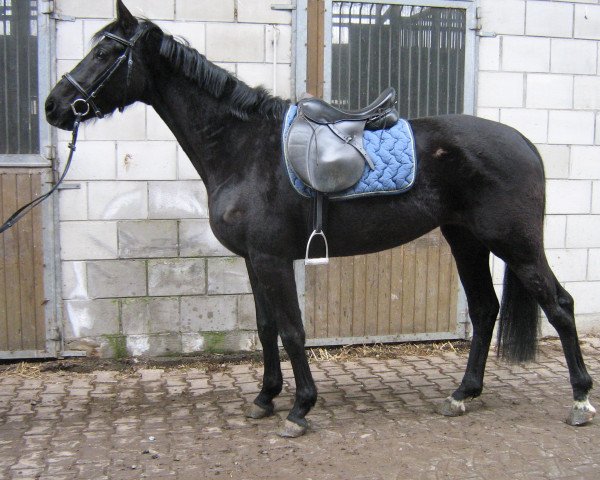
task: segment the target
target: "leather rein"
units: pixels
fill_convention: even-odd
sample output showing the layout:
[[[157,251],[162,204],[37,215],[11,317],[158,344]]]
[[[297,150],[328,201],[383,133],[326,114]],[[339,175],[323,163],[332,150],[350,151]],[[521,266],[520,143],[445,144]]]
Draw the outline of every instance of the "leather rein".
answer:
[[[88,92],[69,72],[62,76],[83,96],[73,101],[70,106],[75,116],[75,120],[73,125],[71,142],[67,145],[70,151],[63,173],[49,191],[18,209],[0,226],[0,233],[9,229],[33,208],[45,200],[56,190],[66,177],[75,151],[79,126],[83,117],[92,110],[98,119],[105,117],[94,101],[98,93],[123,63],[127,60],[127,71],[126,84],[121,105],[119,111],[123,111],[127,97],[133,63],[132,54],[135,44],[146,30],[143,24],[129,41],[109,32],[104,32],[102,36],[116,41],[126,47],[123,53],[100,76],[92,85]]]

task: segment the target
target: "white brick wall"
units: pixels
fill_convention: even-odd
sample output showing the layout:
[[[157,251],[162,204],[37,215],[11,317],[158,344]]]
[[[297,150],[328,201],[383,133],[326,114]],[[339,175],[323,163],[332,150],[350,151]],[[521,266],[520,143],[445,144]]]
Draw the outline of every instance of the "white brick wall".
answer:
[[[80,187],[59,192],[62,269],[62,297],[64,301],[64,331],[70,348],[90,347],[108,356],[114,352],[110,342],[119,341],[133,354],[158,354],[176,351],[188,353],[220,345],[224,348],[256,348],[255,333],[236,330],[253,330],[253,306],[244,262],[220,244],[211,231],[208,219],[207,195],[200,177],[166,125],[151,107],[138,103],[105,119],[84,125],[80,131],[76,157],[67,178],[68,182]],[[133,14],[152,19],[167,33],[183,37],[196,49],[252,86],[261,85],[270,90],[274,88],[273,61],[276,56],[275,78],[278,95],[288,97],[291,91],[292,61],[291,56],[292,32],[290,11],[273,11],[269,0],[128,0],[126,4]],[[55,0],[60,14],[77,17],[76,22],[57,22],[57,70],[59,76],[73,68],[89,49],[92,36],[115,16],[114,0],[89,1]],[[60,166],[64,167],[70,134],[60,131],[58,147]],[[213,336],[208,340],[203,337],[207,331]],[[214,340],[224,331],[223,339]]]
[[[558,278],[574,296],[578,322],[587,329],[600,319],[600,305],[598,293],[600,285],[600,121],[600,74],[599,66],[600,32],[600,6],[598,0],[480,0],[483,31],[497,33],[496,38],[480,38],[477,115],[499,120],[517,128],[535,142],[544,160],[547,179],[547,214],[545,224],[545,243],[549,261]],[[499,291],[502,278],[501,262],[494,261],[494,280]]]

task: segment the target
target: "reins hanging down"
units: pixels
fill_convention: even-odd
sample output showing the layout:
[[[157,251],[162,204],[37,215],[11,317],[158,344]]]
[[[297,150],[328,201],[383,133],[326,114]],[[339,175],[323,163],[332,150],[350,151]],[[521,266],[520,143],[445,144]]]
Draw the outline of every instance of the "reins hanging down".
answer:
[[[75,117],[75,121],[73,125],[72,138],[68,146],[70,152],[63,173],[48,192],[21,207],[8,218],[0,227],[0,234],[10,228],[22,218],[33,208],[49,197],[60,185],[67,175],[76,147],[79,126],[83,117],[92,109],[97,118],[104,118],[103,114],[94,101],[97,97],[97,94],[104,86],[125,60],[127,60],[127,73],[122,105],[118,110],[123,111],[127,96],[133,62],[132,55],[133,47],[146,30],[143,25],[135,34],[130,41],[105,31],[102,35],[116,41],[126,47],[124,52],[113,63],[92,85],[90,93],[76,80],[68,73],[62,76],[83,96],[74,100],[70,105]]]

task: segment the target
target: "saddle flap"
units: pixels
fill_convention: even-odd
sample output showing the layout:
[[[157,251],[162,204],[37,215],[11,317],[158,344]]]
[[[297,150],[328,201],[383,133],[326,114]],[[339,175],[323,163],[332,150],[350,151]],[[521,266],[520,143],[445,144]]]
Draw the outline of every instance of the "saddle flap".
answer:
[[[291,166],[300,179],[307,185],[320,192],[329,193],[340,191],[350,187],[359,181],[364,171],[365,161],[368,157],[362,145],[362,136],[365,121],[338,122],[334,127],[327,124],[320,124],[312,122],[303,115],[298,114],[289,129],[285,145],[286,155]]]

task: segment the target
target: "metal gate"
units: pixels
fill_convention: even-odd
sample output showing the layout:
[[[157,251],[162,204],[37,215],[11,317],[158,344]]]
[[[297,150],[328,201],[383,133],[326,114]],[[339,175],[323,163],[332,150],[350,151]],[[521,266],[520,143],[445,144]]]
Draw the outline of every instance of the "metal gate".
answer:
[[[327,0],[307,0],[297,10],[297,92],[305,90],[324,98],[340,108],[357,109],[368,105],[386,86],[394,86],[398,93],[398,110],[403,118],[452,113],[472,112],[474,36],[467,27],[475,8],[471,2],[447,0],[384,2],[343,2]],[[342,344],[414,340],[464,338],[466,331],[467,313],[451,251],[438,229],[421,238],[399,248],[368,255],[334,259],[328,266],[308,267],[304,272],[303,294],[304,318],[309,345]],[[306,30],[299,26],[306,22]]]
[[[52,162],[41,154],[50,143],[50,128],[39,114],[40,98],[45,98],[50,80],[50,54],[52,43],[49,17],[38,11],[39,2],[35,0],[0,0],[0,213],[2,220],[47,189],[47,185],[53,181]],[[27,214],[13,227],[0,235],[0,358],[56,357],[59,345],[56,313],[54,253],[54,207],[51,201]]]

